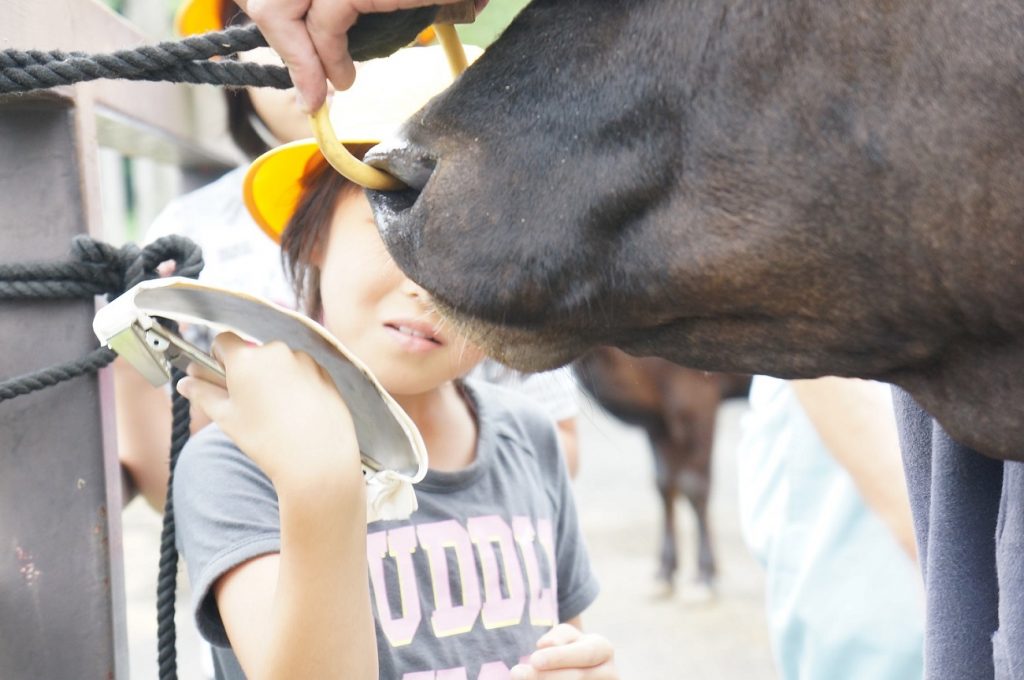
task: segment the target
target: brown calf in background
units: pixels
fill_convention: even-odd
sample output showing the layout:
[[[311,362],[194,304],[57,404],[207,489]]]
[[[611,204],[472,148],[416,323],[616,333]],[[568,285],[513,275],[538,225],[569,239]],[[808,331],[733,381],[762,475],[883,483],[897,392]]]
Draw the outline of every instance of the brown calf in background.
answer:
[[[672,591],[678,563],[674,511],[674,502],[678,492],[682,492],[694,510],[698,532],[697,582],[711,590],[715,586],[716,562],[711,540],[707,512],[711,481],[711,457],[718,406],[724,398],[746,395],[750,377],[727,374],[718,374],[684,368],[666,360],[652,357],[636,358],[614,348],[601,347],[591,351],[574,363],[575,372],[585,392],[616,418],[645,429],[654,455],[656,481],[663,505],[663,529],[658,577],[668,592]]]

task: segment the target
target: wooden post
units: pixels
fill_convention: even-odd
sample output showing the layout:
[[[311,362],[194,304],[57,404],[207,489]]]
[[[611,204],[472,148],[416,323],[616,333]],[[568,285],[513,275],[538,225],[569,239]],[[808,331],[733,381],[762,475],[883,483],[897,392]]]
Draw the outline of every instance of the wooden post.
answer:
[[[121,529],[120,469],[115,449],[111,384],[107,375],[77,379],[0,405],[0,676],[3,680],[75,678],[128,678]],[[208,143],[218,131],[194,134],[190,87],[101,81],[46,93],[0,97],[0,262],[60,259],[68,255],[71,237],[83,233],[102,238],[97,151],[100,144],[130,155],[140,155],[182,166],[204,163],[226,166],[223,142]],[[83,356],[98,345],[90,327],[95,308],[94,300],[3,302],[0,314],[0,378],[7,378]],[[19,0],[5,4],[0,33],[0,47],[105,51],[151,42],[95,0]]]
[[[96,379],[79,379],[0,405],[0,614],[0,678],[126,677],[127,659],[119,515],[121,505],[115,456],[109,446],[105,453],[100,407],[101,387]],[[0,108],[0,187],[0,231],[3,235],[3,260],[17,262],[65,255],[71,237],[86,231],[74,108],[66,101],[53,97],[26,100]],[[6,303],[0,318],[0,375],[11,376],[82,356],[97,345],[91,331],[93,300]]]

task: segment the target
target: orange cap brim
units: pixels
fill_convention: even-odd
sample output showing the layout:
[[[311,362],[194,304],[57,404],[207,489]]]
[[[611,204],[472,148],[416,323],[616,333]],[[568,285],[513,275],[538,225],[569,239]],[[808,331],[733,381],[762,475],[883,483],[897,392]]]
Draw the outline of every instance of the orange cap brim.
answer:
[[[283,232],[295,211],[302,194],[302,178],[318,163],[324,160],[314,139],[306,139],[289,143],[272,149],[253,161],[246,174],[243,185],[243,200],[249,212],[257,224],[270,238],[279,243]]]
[[[178,34],[185,37],[212,31],[219,31],[224,29],[221,16],[221,0],[190,0],[181,5],[176,14],[174,22],[175,29]]]

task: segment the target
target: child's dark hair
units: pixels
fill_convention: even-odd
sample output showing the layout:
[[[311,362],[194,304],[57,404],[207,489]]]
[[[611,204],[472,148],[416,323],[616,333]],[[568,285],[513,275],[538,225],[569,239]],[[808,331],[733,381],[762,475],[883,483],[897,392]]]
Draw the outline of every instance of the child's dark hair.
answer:
[[[268,142],[257,129],[255,121],[259,119],[248,92],[245,88],[225,88],[224,93],[227,110],[227,120],[229,133],[236,146],[250,159],[254,159],[270,149]],[[226,28],[234,26],[243,26],[251,23],[251,19],[231,0],[220,0],[220,16],[222,25]]]
[[[313,262],[322,256],[329,235],[335,208],[340,199],[352,192],[361,191],[361,187],[336,172],[323,158],[318,156],[315,162],[316,167],[306,172],[301,181],[302,193],[295,210],[282,235],[280,243],[283,263],[296,298],[306,314],[317,320],[320,316],[323,307],[320,292],[320,270]],[[349,150],[360,160],[371,145],[349,146]]]

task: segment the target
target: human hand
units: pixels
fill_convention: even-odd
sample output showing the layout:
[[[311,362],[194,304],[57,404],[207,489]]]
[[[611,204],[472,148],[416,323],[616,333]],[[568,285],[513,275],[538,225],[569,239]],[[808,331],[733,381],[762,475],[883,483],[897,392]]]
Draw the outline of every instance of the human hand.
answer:
[[[385,12],[437,4],[449,4],[459,0],[236,0],[236,2],[260,28],[267,40],[287,65],[297,92],[299,106],[307,115],[317,111],[323,104],[327,94],[326,81],[330,80],[336,89],[344,90],[350,87],[355,77],[355,68],[348,51],[347,34],[359,15],[365,13]],[[476,0],[476,8],[479,12],[488,0]]]
[[[306,482],[329,479],[362,479],[358,447],[350,413],[330,377],[306,353],[294,352],[280,341],[252,347],[233,333],[221,333],[213,343],[213,352],[225,368],[226,388],[193,364],[189,369],[189,375],[178,383],[178,391],[220,426],[224,431],[267,475],[279,488],[293,482],[301,488]]]
[[[537,641],[538,650],[531,655],[528,663],[516,665],[511,671],[510,680],[618,680],[619,676],[614,665],[614,650],[608,641],[600,635],[585,634],[574,625],[563,623],[553,628]]]

